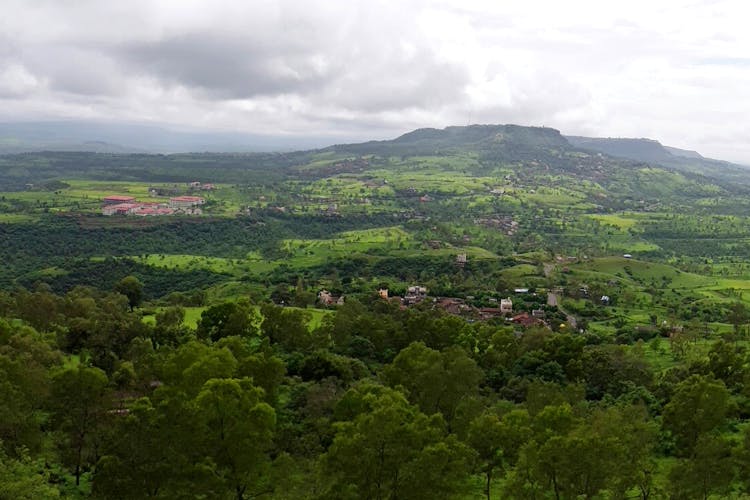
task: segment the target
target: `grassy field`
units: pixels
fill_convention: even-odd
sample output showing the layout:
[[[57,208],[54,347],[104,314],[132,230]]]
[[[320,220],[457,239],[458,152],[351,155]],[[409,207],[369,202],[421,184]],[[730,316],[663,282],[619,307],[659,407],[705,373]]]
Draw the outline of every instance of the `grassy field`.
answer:
[[[603,277],[629,279],[642,284],[653,282],[660,282],[672,288],[695,288],[718,284],[718,281],[709,277],[683,272],[670,265],[625,258],[617,256],[613,257],[605,257],[592,259],[586,262],[572,266],[573,268],[598,273]]]
[[[0,224],[26,223],[30,223],[38,220],[38,217],[30,214],[22,213],[24,214],[16,213],[0,213]]]
[[[586,216],[603,224],[614,227],[621,231],[626,231],[636,226],[638,223],[637,219],[627,214],[591,214]]]
[[[238,259],[231,259],[190,255],[151,254],[143,256],[131,256],[130,258],[142,264],[157,267],[186,271],[202,269],[217,273],[233,274],[237,273],[242,261]]]

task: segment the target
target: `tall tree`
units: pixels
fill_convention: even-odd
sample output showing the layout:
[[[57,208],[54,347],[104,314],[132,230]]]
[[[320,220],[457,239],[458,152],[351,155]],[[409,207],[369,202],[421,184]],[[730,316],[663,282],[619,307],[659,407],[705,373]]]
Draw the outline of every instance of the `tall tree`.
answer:
[[[202,312],[200,321],[198,322],[197,333],[199,338],[209,339],[215,342],[224,337],[231,336],[250,337],[258,335],[259,316],[256,309],[246,302],[226,302],[210,307]]]
[[[231,491],[236,500],[254,497],[263,492],[269,492],[273,489],[268,483],[271,461],[269,456],[276,419],[274,410],[263,401],[263,391],[252,384],[252,380],[248,378],[241,379],[212,379],[206,382],[195,400],[196,416],[201,425],[201,448],[212,462],[212,469],[217,478],[227,491]]]
[[[683,459],[673,466],[669,473],[670,498],[677,500],[701,499],[706,500],[714,494],[724,497],[730,492],[733,475],[731,448],[727,438],[716,433],[707,433],[699,436],[696,443],[693,454],[688,458]]]
[[[262,304],[261,309],[261,315],[263,319],[261,326],[261,333],[268,338],[271,343],[280,345],[288,352],[309,350],[314,342],[307,326],[310,320],[310,313],[302,310],[286,308],[270,304]]]
[[[421,342],[417,342],[404,349],[397,355],[392,364],[386,367],[384,371],[385,380],[393,387],[402,386],[408,391],[409,400],[419,406],[424,413],[441,412],[449,424],[454,416],[455,410],[461,400],[477,393],[484,374],[476,364],[462,349],[455,347],[441,352],[431,349]]]
[[[468,466],[471,454],[468,448],[451,437],[446,437],[443,419],[438,415],[428,417],[409,404],[400,392],[391,389],[368,386],[364,390],[354,389],[343,398],[347,409],[357,415],[351,420],[338,423],[335,439],[323,459],[324,473],[329,482],[326,498],[416,499],[427,498],[450,498],[463,489],[468,475]]]
[[[126,415],[118,416],[110,439],[105,442],[103,455],[97,464],[93,485],[94,497],[108,499],[136,500],[142,498],[167,498],[171,495],[168,486],[190,468],[186,456],[178,451],[180,447],[170,442],[170,428],[177,426],[178,422],[167,420],[165,414],[158,408],[154,408],[148,398],[142,398],[130,406]]]
[[[500,419],[495,413],[488,412],[475,419],[471,424],[467,442],[476,452],[479,463],[480,469],[485,475],[485,494],[488,500],[491,498],[491,487],[494,474],[497,470],[512,466],[517,459],[518,450],[530,439],[532,433],[530,416],[526,410],[512,410]]]
[[[123,278],[115,285],[115,291],[127,297],[129,306],[131,311],[143,301],[143,285],[137,277],[131,275]]]
[[[85,467],[96,462],[95,447],[108,411],[108,380],[106,374],[100,369],[79,365],[60,370],[52,376],[50,403],[53,414],[53,420],[57,428],[63,432],[64,439],[60,444],[63,461],[72,468],[76,481],[76,485],[80,485],[80,477]]]
[[[670,401],[663,409],[663,426],[672,433],[676,441],[679,453],[683,456],[690,456],[700,436],[715,429],[724,423],[727,417],[734,411],[735,407],[729,392],[722,381],[699,375],[693,375],[677,385],[675,392]]]

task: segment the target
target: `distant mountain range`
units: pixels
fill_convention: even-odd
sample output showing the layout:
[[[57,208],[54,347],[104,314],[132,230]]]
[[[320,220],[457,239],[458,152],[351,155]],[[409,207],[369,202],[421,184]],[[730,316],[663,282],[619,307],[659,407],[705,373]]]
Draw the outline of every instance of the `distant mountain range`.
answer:
[[[0,123],[0,154],[42,151],[70,151],[112,153],[174,153],[197,152],[247,152],[292,151],[322,147],[342,139],[329,137],[268,135],[215,131],[185,127],[175,128],[167,126],[136,123],[132,124],[77,121],[54,121],[50,122],[22,122]]]
[[[74,151],[121,154],[126,153],[167,153],[212,152],[236,153],[251,152],[284,152],[317,149],[357,154],[406,155],[424,154],[430,155],[445,151],[465,150],[480,151],[499,160],[532,160],[556,150],[583,150],[696,174],[720,174],[724,179],[747,178],[747,167],[727,162],[706,158],[697,152],[665,146],[655,140],[630,138],[597,138],[563,135],[553,128],[510,125],[485,125],[453,126],[442,129],[428,128],[417,129],[390,140],[328,146],[337,138],[325,137],[276,136],[230,132],[222,132],[144,124],[130,124],[77,121],[57,121],[53,122],[32,122],[0,123],[0,154],[7,154],[40,151]]]
[[[726,185],[737,183],[747,186],[750,179],[750,167],[704,157],[697,152],[663,145],[657,141],[649,139],[617,138],[594,138],[562,135],[558,130],[545,127],[533,127],[513,125],[472,125],[468,126],[453,126],[442,129],[428,128],[414,130],[391,140],[329,146],[324,151],[362,155],[401,156],[430,155],[449,155],[459,152],[478,154],[484,160],[503,162],[543,162],[549,164],[560,164],[559,160],[565,153],[576,152],[604,155],[609,158],[620,159],[619,165],[633,167],[639,164],[658,166],[683,173],[721,180]],[[565,168],[574,170],[578,167],[573,164]]]
[[[325,149],[361,154],[370,154],[374,152],[385,155],[416,154],[433,154],[440,151],[469,149],[478,151],[505,150],[512,151],[518,154],[528,153],[535,154],[541,149],[556,148],[569,148],[570,144],[557,130],[545,127],[532,127],[513,125],[472,125],[468,126],[451,126],[443,129],[425,128],[414,130],[391,140],[376,141],[354,144],[335,145]]]
[[[654,164],[686,172],[701,174],[720,172],[722,176],[726,178],[747,176],[749,167],[729,162],[706,158],[697,152],[666,146],[655,140],[642,138],[594,138],[575,136],[565,136],[569,143],[575,147],[606,154],[610,156],[628,159],[645,163]]]

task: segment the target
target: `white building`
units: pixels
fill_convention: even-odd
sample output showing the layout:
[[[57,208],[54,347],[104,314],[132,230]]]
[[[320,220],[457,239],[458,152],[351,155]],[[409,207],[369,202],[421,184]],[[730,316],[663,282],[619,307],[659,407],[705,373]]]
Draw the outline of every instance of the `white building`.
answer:
[[[502,314],[511,314],[513,311],[513,304],[511,299],[509,298],[505,298],[507,299],[501,299],[500,304],[500,309]]]

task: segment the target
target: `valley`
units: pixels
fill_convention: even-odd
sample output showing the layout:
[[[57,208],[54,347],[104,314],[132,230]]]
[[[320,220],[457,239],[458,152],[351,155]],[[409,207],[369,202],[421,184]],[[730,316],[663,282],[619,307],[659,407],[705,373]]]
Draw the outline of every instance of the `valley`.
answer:
[[[389,436],[409,463],[389,458],[403,472],[423,460],[459,474],[423,485],[423,475],[409,476],[421,489],[407,498],[508,498],[526,498],[530,487],[551,497],[550,474],[543,457],[558,453],[567,498],[651,498],[685,487],[701,489],[676,472],[698,463],[696,438],[674,418],[680,396],[698,386],[717,395],[723,416],[699,437],[745,454],[747,350],[750,339],[750,169],[716,163],[693,156],[644,161],[613,156],[572,143],[554,129],[497,125],[420,129],[395,139],[290,153],[152,155],[45,152],[0,156],[0,319],[0,359],[22,359],[24,341],[37,345],[35,367],[54,374],[15,407],[16,422],[0,428],[0,438],[25,445],[56,464],[58,481],[43,480],[73,498],[117,498],[119,481],[134,485],[149,471],[128,468],[130,452],[107,428],[138,439],[155,456],[169,457],[185,470],[202,470],[183,461],[210,458],[221,480],[166,474],[155,482],[172,495],[197,487],[209,499],[240,485],[277,498],[349,498],[338,488],[375,488],[372,477],[359,477],[354,450],[373,451],[370,418],[378,418],[386,431],[406,425],[411,439],[427,443],[424,449]],[[46,449],[53,441],[61,450],[76,444],[31,424],[32,441],[10,432],[22,419],[68,414],[59,406],[49,406],[47,391],[59,399],[64,376],[98,378],[104,399],[94,399],[103,423],[87,430],[106,443],[103,457],[84,439],[79,459]],[[214,450],[222,438],[203,428],[207,443],[188,436],[197,421],[214,427],[207,399],[223,397],[214,384],[237,384],[244,410],[278,418],[256,422],[246,432],[267,428],[263,454],[248,458],[249,445],[230,452],[259,463],[257,479],[232,476]],[[166,452],[151,419],[171,418],[181,445]],[[577,482],[581,446],[596,487]],[[738,476],[709,491],[740,491],[745,481]],[[488,435],[498,440],[488,452],[484,445]],[[138,207],[106,210],[134,200]],[[457,462],[447,466],[434,449]],[[147,490],[133,486],[133,499]]]

